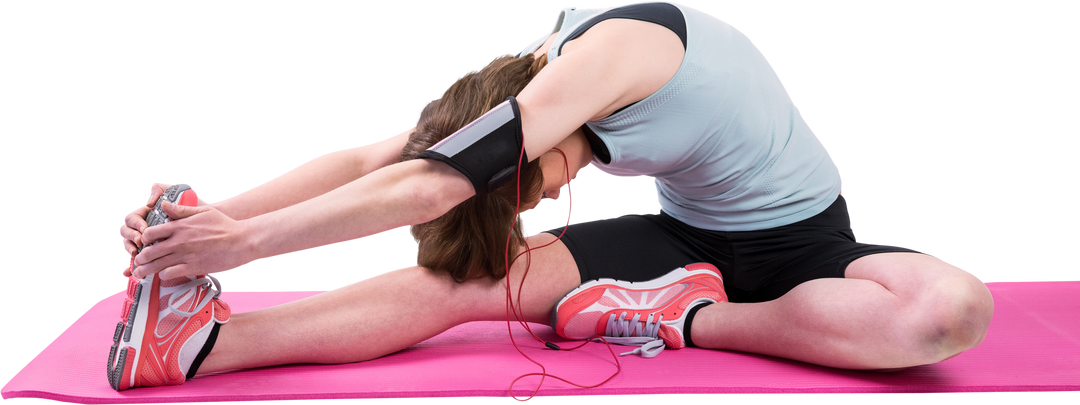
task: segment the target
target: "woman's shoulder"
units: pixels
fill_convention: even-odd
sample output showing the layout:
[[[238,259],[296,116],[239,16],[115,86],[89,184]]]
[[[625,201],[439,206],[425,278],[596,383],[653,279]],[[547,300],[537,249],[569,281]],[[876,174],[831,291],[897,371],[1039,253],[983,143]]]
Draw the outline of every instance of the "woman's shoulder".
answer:
[[[585,123],[603,118],[626,106],[647,98],[665,85],[679,71],[685,52],[679,36],[663,26],[645,21],[618,18],[600,21],[580,35],[565,43],[558,42],[565,31],[559,31],[554,39],[550,36],[544,41],[555,46],[539,48],[551,51],[561,49],[557,58],[549,57],[550,62],[517,97],[522,113],[526,146],[530,153],[547,150]],[[534,55],[543,55],[544,51],[535,51]]]
[[[573,54],[578,57],[614,59],[612,60],[596,60],[606,65],[627,67],[622,75],[611,77],[631,81],[630,99],[635,103],[655,93],[676,75],[686,53],[683,43],[675,32],[658,24],[622,18],[613,18],[597,24],[577,37],[563,44],[558,56]],[[602,111],[596,120],[602,119],[623,106],[618,106],[608,111]]]

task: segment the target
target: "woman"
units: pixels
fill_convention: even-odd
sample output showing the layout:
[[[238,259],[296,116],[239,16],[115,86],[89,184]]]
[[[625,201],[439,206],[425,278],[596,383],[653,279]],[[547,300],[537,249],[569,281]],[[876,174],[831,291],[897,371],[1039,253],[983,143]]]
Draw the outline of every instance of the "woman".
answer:
[[[561,187],[590,161],[611,174],[655,176],[664,213],[570,226],[562,240],[553,231],[522,239],[529,246],[552,245],[531,252],[528,282],[520,301],[525,320],[546,323],[566,293],[597,277],[639,282],[661,278],[677,267],[704,261],[718,268],[730,301],[695,306],[677,314],[676,337],[663,339],[672,349],[685,345],[759,353],[841,368],[884,369],[935,363],[976,345],[983,339],[993,308],[988,290],[973,276],[940,260],[905,249],[854,243],[835,167],[796,111],[772,70],[747,39],[726,24],[691,9],[665,4],[647,4],[608,10],[566,10],[553,33],[527,49],[522,58],[501,58],[478,74],[464,78],[423,113],[417,127],[377,144],[324,156],[262,186],[212,206],[188,207],[165,203],[163,211],[177,221],[148,228],[143,219],[149,206],[128,215],[120,231],[130,253],[155,240],[134,257],[134,282],[163,297],[190,285],[199,297],[170,312],[179,317],[208,307],[205,323],[160,362],[144,366],[139,345],[116,339],[120,352],[135,353],[133,359],[110,364],[113,388],[180,383],[196,373],[302,362],[362,361],[397,351],[463,322],[505,319],[506,285],[520,285],[525,261],[506,266],[507,251],[520,252],[521,237],[509,249],[497,244],[512,227],[514,211],[534,207],[538,196],[557,198]],[[256,259],[370,235],[408,224],[421,244],[420,264],[287,305],[230,317],[227,307],[211,297],[207,280],[182,284],[159,281],[227,270]],[[499,138],[521,150],[516,155],[500,152],[518,171],[490,170],[481,176],[470,170],[476,159],[456,155],[472,144],[442,154],[423,154],[466,137],[451,134],[461,128],[476,141]],[[521,126],[519,139],[469,123],[489,111]],[[333,344],[332,350],[303,344],[317,338]],[[713,301],[723,301],[724,292],[708,286]],[[141,378],[145,366],[157,371],[160,378]],[[711,271],[695,266],[690,273],[706,278]],[[122,329],[159,327],[128,322]],[[500,214],[480,220],[494,206]],[[523,204],[517,206],[519,174]]]

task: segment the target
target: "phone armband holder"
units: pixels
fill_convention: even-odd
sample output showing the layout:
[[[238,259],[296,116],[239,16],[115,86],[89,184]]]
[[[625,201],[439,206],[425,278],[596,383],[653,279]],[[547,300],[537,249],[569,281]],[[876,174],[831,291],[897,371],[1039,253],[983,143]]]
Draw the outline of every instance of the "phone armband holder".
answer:
[[[478,195],[492,192],[512,179],[519,164],[529,162],[523,148],[523,137],[520,112],[515,98],[511,96],[482,116],[418,155],[417,158],[430,159],[446,163],[464,175],[469,179]]]

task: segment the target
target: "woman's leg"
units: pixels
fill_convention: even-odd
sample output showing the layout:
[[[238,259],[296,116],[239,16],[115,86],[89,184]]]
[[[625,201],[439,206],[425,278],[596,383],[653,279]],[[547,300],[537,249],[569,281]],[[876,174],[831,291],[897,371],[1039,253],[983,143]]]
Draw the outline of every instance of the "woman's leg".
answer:
[[[369,360],[401,350],[460,324],[472,321],[506,320],[505,293],[506,280],[479,279],[457,284],[449,276],[414,267],[388,273],[335,290],[293,302],[257,311],[233,314],[229,322],[221,326],[216,344],[199,369],[200,374],[218,371],[296,363],[343,363]],[[520,301],[527,320],[546,324],[557,301],[581,282],[574,259],[560,241],[551,246],[531,252],[532,262]],[[525,258],[515,263],[510,273],[511,288],[515,295],[525,269]],[[551,234],[541,234],[527,239],[530,246],[539,246],[555,239]]]
[[[770,355],[833,367],[853,369],[892,369],[934,363],[956,355],[979,344],[985,335],[993,310],[992,298],[986,286],[972,275],[931,256],[912,253],[882,253],[863,257],[852,262],[846,270],[846,278],[817,279],[801,284],[777,300],[754,304],[722,303],[707,306],[697,313],[691,330],[693,342],[700,347],[734,350]]]

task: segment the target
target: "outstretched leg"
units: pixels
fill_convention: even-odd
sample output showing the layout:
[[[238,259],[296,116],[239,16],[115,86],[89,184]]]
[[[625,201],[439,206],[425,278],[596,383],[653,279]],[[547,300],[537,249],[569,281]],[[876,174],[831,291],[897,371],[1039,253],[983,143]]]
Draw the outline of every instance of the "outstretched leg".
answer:
[[[891,369],[934,363],[956,355],[979,344],[985,336],[993,311],[993,300],[986,286],[972,275],[931,256],[911,253],[884,253],[861,257],[850,264],[843,279],[833,278],[817,279],[801,284],[777,300],[761,303],[719,303],[704,308],[697,313],[691,330],[693,342],[700,347],[742,351],[769,355],[833,367],[852,369]]]
[[[505,280],[479,279],[457,284],[446,274],[433,272],[423,268],[413,267],[388,273],[335,290],[286,304],[251,312],[233,314],[231,320],[222,326],[215,347],[198,370],[200,374],[218,371],[296,363],[342,363],[369,360],[401,350],[462,323],[485,320],[506,320]],[[580,284],[580,277],[571,255],[560,242],[532,252],[532,262],[521,299],[526,320],[546,324],[555,304],[564,294]],[[525,269],[523,257],[510,271],[511,288],[515,295]],[[530,246],[539,246],[555,238],[550,234],[541,234],[528,239]]]

